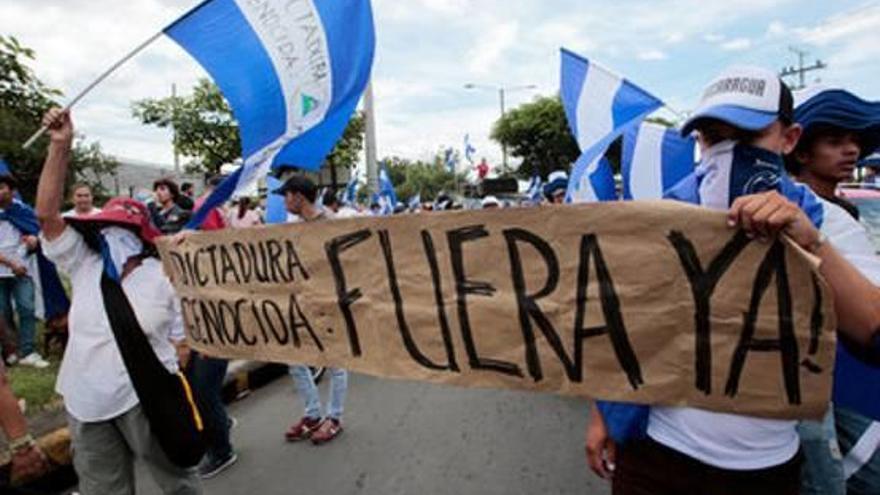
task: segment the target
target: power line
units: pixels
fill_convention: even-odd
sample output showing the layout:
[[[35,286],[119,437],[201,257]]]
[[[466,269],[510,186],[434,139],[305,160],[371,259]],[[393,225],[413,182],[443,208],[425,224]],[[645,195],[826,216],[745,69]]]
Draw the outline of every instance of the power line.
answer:
[[[792,88],[796,90],[803,90],[806,86],[806,75],[810,72],[826,69],[828,65],[818,58],[812,65],[805,65],[805,59],[809,52],[790,45],[789,50],[798,56],[798,63],[797,67],[791,66],[782,69],[779,76],[783,78],[794,76],[798,76],[798,85]]]

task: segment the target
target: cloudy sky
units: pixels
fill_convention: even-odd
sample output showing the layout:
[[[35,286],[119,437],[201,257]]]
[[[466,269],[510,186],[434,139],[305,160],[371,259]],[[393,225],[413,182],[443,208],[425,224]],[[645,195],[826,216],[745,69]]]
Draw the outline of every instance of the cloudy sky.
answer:
[[[464,133],[470,133],[479,155],[500,163],[500,149],[487,138],[492,124],[499,114],[498,95],[489,90],[464,90],[465,83],[510,86],[535,85],[537,89],[512,92],[508,96],[509,108],[543,95],[555,94],[559,85],[559,48],[563,46],[601,63],[651,91],[679,112],[692,108],[702,85],[723,67],[735,63],[757,64],[778,70],[797,61],[791,45],[808,51],[810,64],[818,57],[829,64],[826,70],[811,74],[808,80],[846,87],[867,98],[880,99],[880,42],[880,1],[807,2],[791,0],[740,0],[734,3],[692,0],[373,0],[378,43],[374,75],[380,157],[394,155],[424,159],[446,146],[461,147]],[[101,71],[198,2],[189,0],[5,0],[0,3],[0,33],[14,36],[38,52],[34,68],[44,81],[71,96]],[[184,93],[205,72],[174,43],[163,37],[93,92],[74,112],[78,129],[116,156],[163,164],[173,163],[169,133],[140,125],[131,116],[131,101],[143,98],[167,96],[173,83]]]

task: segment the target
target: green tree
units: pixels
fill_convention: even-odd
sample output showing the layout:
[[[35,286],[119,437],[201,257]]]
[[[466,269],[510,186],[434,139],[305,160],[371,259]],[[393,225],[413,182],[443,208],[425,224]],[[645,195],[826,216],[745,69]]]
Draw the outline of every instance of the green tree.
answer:
[[[442,155],[437,155],[432,162],[414,161],[398,157],[385,158],[391,180],[395,185],[395,190],[400,201],[406,201],[420,193],[422,201],[433,201],[442,192],[454,192],[459,184],[463,184],[466,179],[462,173],[457,176],[444,167]]]
[[[177,152],[194,160],[185,166],[188,172],[215,174],[219,172],[221,166],[233,162],[241,156],[241,143],[238,125],[233,116],[231,109],[217,86],[207,79],[202,78],[193,88],[192,95],[140,100],[133,104],[133,115],[143,124],[175,129],[175,136],[173,144]]]
[[[36,58],[33,50],[23,46],[14,38],[0,35],[0,157],[10,164],[11,170],[20,183],[20,191],[25,201],[32,202],[35,197],[37,184],[48,144],[48,138],[44,136],[26,151],[20,146],[40,127],[43,114],[52,106],[59,106],[57,100],[61,95],[60,91],[47,87],[27,64]],[[114,173],[118,164],[115,159],[104,154],[97,143],[87,144],[81,133],[76,140],[70,165],[69,183],[79,180],[90,183],[98,196],[107,193],[100,186],[101,180]]]
[[[573,162],[580,156],[579,148],[569,128],[561,101],[558,97],[542,97],[508,112],[496,122],[491,137],[500,144],[506,145],[511,156],[522,158],[522,163],[516,173],[520,178],[530,178],[536,171],[545,177],[554,170],[563,169],[568,170]]]
[[[233,162],[241,156],[241,144],[239,126],[233,115],[232,110],[217,86],[209,79],[202,79],[192,88],[192,95],[141,100],[133,103],[133,114],[142,124],[175,129],[174,146],[179,153],[193,160],[186,166],[188,172],[216,174],[222,165]],[[365,123],[362,115],[356,114],[349,123],[342,137],[325,161],[332,167],[334,175],[338,167],[350,168],[356,164],[359,155],[363,148]]]

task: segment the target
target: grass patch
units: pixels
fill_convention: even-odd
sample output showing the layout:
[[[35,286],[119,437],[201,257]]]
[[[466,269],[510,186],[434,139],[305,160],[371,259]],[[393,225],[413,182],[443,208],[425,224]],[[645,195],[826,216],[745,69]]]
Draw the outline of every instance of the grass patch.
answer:
[[[56,356],[49,359],[51,365],[44,369],[39,369],[17,365],[11,368],[7,368],[8,378],[14,393],[18,398],[26,401],[28,416],[51,408],[60,398],[55,391],[55,384],[59,366]]]

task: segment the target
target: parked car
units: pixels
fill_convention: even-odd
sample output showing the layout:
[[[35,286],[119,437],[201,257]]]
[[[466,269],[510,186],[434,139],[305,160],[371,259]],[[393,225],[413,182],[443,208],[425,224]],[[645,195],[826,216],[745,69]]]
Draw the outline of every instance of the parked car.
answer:
[[[862,222],[868,229],[876,249],[880,252],[880,188],[861,186],[857,185],[845,185],[840,190],[840,196],[844,198],[857,206],[859,210]]]

